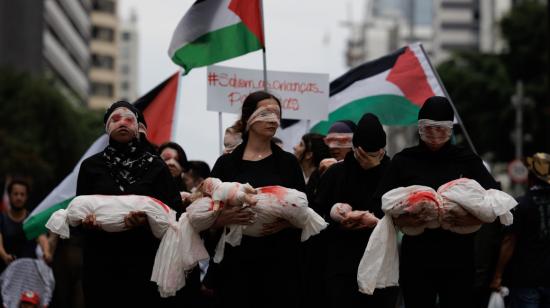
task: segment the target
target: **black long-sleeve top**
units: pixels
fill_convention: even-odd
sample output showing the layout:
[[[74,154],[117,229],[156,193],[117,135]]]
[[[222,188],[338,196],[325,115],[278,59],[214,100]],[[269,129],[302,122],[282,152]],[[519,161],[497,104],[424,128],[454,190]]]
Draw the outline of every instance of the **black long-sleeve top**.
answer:
[[[335,203],[349,203],[354,210],[369,211],[379,218],[383,216],[380,205],[372,202],[372,199],[380,180],[390,164],[390,160],[386,155],[378,166],[370,169],[363,170],[353,155],[353,151],[346,155],[344,161],[334,164],[322,175],[317,192],[315,203],[319,205],[322,215],[330,224],[325,232],[326,239],[323,251],[326,255],[326,265],[327,275],[347,273],[355,275],[360,261],[373,229],[351,230],[344,229],[341,225],[330,218],[330,210]]]
[[[417,146],[406,149],[395,155],[387,172],[382,180],[375,196],[376,200],[380,205],[382,195],[388,191],[398,187],[404,187],[412,185],[424,185],[437,190],[440,185],[459,178],[468,178],[478,181],[485,189],[498,188],[497,184],[483,164],[482,160],[471,151],[448,143],[438,151],[432,151],[421,142]],[[462,235],[438,228],[436,229],[426,229],[421,235],[415,236],[404,235],[402,243],[400,263],[400,267],[409,267],[421,266],[436,268],[472,268],[474,264],[474,234]]]

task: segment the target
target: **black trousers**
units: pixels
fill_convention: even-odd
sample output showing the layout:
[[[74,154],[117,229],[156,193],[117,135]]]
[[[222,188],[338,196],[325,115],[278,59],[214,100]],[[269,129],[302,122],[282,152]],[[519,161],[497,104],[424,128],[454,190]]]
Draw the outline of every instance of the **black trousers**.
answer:
[[[429,308],[436,307],[436,302],[439,298],[439,308],[455,308],[473,307],[473,298],[474,268],[432,268],[419,265],[414,267],[408,267],[402,266],[400,270],[400,283],[402,290],[406,308]]]
[[[381,289],[376,289],[373,295],[367,295],[359,292],[358,290],[357,277],[355,273],[350,274],[341,274],[328,276],[326,282],[326,292],[328,299],[328,303],[323,307],[331,307],[338,308],[342,307],[351,308],[367,308],[371,307],[380,308],[395,308],[399,291],[399,287],[392,287]]]

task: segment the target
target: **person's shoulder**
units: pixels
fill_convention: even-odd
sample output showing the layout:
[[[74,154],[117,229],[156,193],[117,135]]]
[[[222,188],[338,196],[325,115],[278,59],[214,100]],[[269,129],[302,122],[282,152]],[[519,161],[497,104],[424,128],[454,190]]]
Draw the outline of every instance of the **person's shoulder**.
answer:
[[[289,152],[283,150],[283,149],[279,149],[276,154],[280,157],[280,159],[291,161],[296,161],[297,163],[297,159],[295,155]]]
[[[90,156],[83,160],[81,164],[81,168],[84,167],[98,165],[104,164],[103,151],[100,152]]]
[[[323,173],[323,177],[331,178],[332,177],[339,175],[345,172],[345,161],[343,160],[341,160],[329,166],[329,168]]]

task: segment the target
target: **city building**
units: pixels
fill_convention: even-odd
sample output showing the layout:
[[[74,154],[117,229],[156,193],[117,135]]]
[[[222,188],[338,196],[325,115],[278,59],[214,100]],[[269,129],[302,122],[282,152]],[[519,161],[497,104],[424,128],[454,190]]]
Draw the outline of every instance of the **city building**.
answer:
[[[91,66],[89,71],[90,89],[90,94],[88,102],[88,107],[94,109],[105,109],[118,99],[118,86],[119,80],[118,69],[119,39],[118,35],[119,25],[119,21],[117,13],[117,0],[92,0],[91,21],[91,38],[90,42],[91,62]]]
[[[88,74],[91,58],[88,46],[91,35],[90,16],[91,4],[89,0],[47,0],[43,1],[25,0],[0,0],[0,66],[9,67],[14,70],[28,72],[32,74],[46,76],[65,96],[72,104],[81,105],[87,101],[90,85],[88,79]]]
[[[121,24],[119,34],[119,86],[118,94],[120,99],[132,102],[138,98],[138,59],[139,41],[137,23],[137,16],[134,10],[132,11],[129,18],[122,21]]]

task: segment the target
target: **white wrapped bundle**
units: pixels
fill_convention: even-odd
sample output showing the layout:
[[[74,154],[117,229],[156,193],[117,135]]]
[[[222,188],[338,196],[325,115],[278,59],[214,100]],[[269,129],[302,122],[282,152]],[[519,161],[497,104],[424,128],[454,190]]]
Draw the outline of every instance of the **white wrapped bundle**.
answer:
[[[216,202],[221,202],[226,203],[230,205],[241,205],[246,202],[250,201],[250,195],[255,193],[254,188],[248,184],[243,184],[236,182],[223,182],[216,178],[206,178],[197,189],[205,195],[210,197]]]
[[[176,213],[166,205],[160,201],[148,196],[132,195],[117,196],[97,195],[83,195],[75,198],[71,201],[66,209],[62,209],[54,212],[47,222],[46,227],[51,231],[57,234],[62,238],[70,238],[69,225],[74,227],[79,225],[88,215],[95,214],[96,222],[100,225],[102,230],[109,232],[118,232],[128,230],[123,220],[129,213],[138,211],[143,212],[147,215],[148,222],[155,237],[161,238],[170,225],[175,225],[176,221]]]
[[[293,226],[302,229],[301,240],[305,241],[311,236],[317,234],[328,225],[323,218],[309,208],[306,195],[296,190],[278,186],[271,186],[259,188],[255,190],[248,184],[230,183],[224,183],[214,178],[209,178],[207,183],[203,183],[199,189],[206,194],[211,194],[213,198],[205,197],[196,200],[185,210],[192,228],[187,231],[197,233],[211,227],[217,217],[219,209],[223,208],[224,204],[240,203],[240,205],[230,205],[248,207],[255,215],[254,223],[250,225],[227,225],[217,245],[214,261],[218,263],[223,259],[225,243],[229,243],[233,246],[238,246],[241,242],[242,235],[258,237],[262,235],[263,224],[275,222],[279,218],[289,221]],[[255,205],[249,206],[246,201],[254,201]]]
[[[69,238],[69,225],[78,226],[89,214],[95,214],[97,223],[101,226],[101,229],[107,232],[119,232],[127,230],[123,219],[131,212],[144,212],[147,216],[148,222],[153,234],[158,238],[162,239],[156,254],[151,280],[158,284],[161,297],[171,296],[185,285],[185,271],[193,268],[200,260],[209,258],[207,253],[198,234],[184,231],[190,227],[186,215],[182,215],[176,223],[176,212],[160,201],[147,196],[133,195],[116,196],[96,195],[88,195],[86,196],[79,196],[72,200],[67,209],[56,211],[47,222],[46,227],[63,238]]]
[[[449,215],[465,216],[469,213],[485,223],[492,223],[498,216],[501,223],[505,225],[510,225],[513,221],[513,217],[510,210],[518,204],[513,197],[501,191],[492,189],[486,190],[475,180],[465,178],[461,178],[442,185],[438,190],[438,194],[443,198],[442,208],[444,209],[440,218],[442,228],[461,234],[473,233],[479,229],[482,225],[466,226],[457,226],[451,225],[444,220]]]
[[[197,265],[199,261],[210,258],[198,233],[193,230],[186,213],[183,213],[180,217],[175,228],[169,228],[162,240],[156,254],[151,280],[157,283],[161,297],[175,296],[176,292],[185,286],[185,272],[191,270]]]
[[[218,210],[222,208],[219,207],[219,203],[215,202],[209,197],[203,197],[196,200],[192,203],[186,208],[186,213],[191,225],[196,231],[200,232],[209,228],[212,226],[218,215]]]
[[[414,185],[406,187],[400,187],[389,191],[382,196],[382,209],[385,213],[394,217],[409,213],[423,218],[427,222],[423,225],[418,227],[405,227],[401,228],[404,233],[408,235],[417,235],[422,233],[425,228],[435,228],[439,227],[439,214],[442,201],[441,197],[430,187],[418,185]]]
[[[370,238],[359,266],[357,278],[360,292],[368,294],[373,294],[375,288],[382,288],[398,285],[398,271],[399,263],[396,237],[397,233],[391,215],[399,215],[406,212],[407,206],[406,201],[424,199],[430,200],[434,192],[431,188],[423,186],[410,186],[403,188],[399,188],[386,193],[382,198],[382,207],[386,214],[384,218],[377,224]],[[444,219],[452,214],[464,216],[469,213],[486,223],[493,222],[498,216],[502,224],[509,225],[514,220],[510,211],[518,203],[510,196],[504,192],[492,189],[486,190],[474,180],[461,178],[442,185],[435,194],[435,199],[439,205],[438,218],[442,228],[461,234],[476,232],[481,226],[457,226],[449,225]],[[423,196],[413,192],[428,192],[429,194]],[[411,228],[403,228],[404,233],[410,234],[405,231]],[[414,234],[419,230],[413,230]]]
[[[349,204],[345,203],[335,203],[332,207],[330,212],[330,216],[334,221],[339,222],[340,222],[345,219],[348,214],[352,211],[352,207]]]
[[[319,233],[329,225],[315,211],[308,207],[308,202],[305,194],[294,189],[287,188],[280,186],[269,186],[258,188],[255,197],[257,201],[256,205],[249,207],[256,215],[253,224],[244,226],[242,225],[235,225],[225,226],[230,230],[228,234],[224,233],[218,244],[214,261],[219,263],[223,258],[223,248],[226,242],[233,246],[237,246],[241,244],[242,235],[257,237],[262,236],[262,231],[264,224],[273,223],[279,218],[286,220],[295,227],[302,229],[301,237],[301,241],[305,241],[310,237]]]

